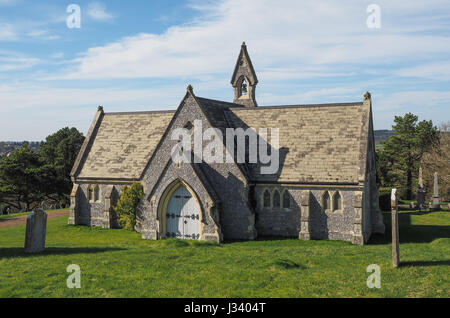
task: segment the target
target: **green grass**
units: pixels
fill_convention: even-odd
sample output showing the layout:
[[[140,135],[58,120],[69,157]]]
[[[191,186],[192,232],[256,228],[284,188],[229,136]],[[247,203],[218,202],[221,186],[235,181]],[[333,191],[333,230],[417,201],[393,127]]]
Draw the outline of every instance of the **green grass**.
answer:
[[[400,254],[401,266],[395,270],[392,265],[390,239],[389,213],[384,214],[387,226],[387,236],[374,236],[369,245],[357,246],[347,242],[333,241],[303,241],[296,239],[272,239],[218,244],[194,241],[169,240],[155,241],[142,240],[140,234],[124,230],[113,230],[67,225],[67,217],[56,218],[48,221],[46,251],[39,255],[27,255],[23,253],[25,225],[0,229],[0,297],[450,297],[450,213],[446,211],[421,214],[416,211],[400,212]],[[70,264],[78,264],[81,269],[81,289],[70,289],[66,287],[67,272],[66,267]],[[381,289],[369,289],[365,283],[369,275],[365,270],[369,264],[378,264],[381,269]]]
[[[15,213],[3,215],[0,215],[0,220],[5,219],[9,219],[21,216],[28,215],[32,212],[22,212],[20,213]],[[57,209],[55,210],[47,210],[44,212],[51,213],[57,211],[68,210],[66,209]]]

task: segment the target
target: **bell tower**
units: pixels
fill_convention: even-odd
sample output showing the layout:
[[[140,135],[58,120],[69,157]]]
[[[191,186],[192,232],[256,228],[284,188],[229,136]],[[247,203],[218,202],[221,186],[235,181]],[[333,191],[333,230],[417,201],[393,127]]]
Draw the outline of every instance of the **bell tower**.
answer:
[[[258,80],[251,61],[249,56],[247,50],[245,42],[243,42],[236,64],[232,78],[231,83],[234,89],[234,98],[233,103],[240,104],[247,107],[256,107],[257,103],[255,97],[255,90]]]

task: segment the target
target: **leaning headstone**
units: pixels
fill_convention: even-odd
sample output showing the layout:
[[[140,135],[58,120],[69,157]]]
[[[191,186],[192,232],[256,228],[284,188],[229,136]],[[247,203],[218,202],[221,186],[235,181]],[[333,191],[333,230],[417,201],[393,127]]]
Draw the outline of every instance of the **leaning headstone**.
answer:
[[[46,229],[47,215],[43,210],[38,208],[34,211],[27,217],[26,224],[25,249],[25,253],[38,253],[44,251],[45,247]]]
[[[399,263],[399,237],[398,214],[398,196],[397,189],[392,189],[391,196],[391,203],[392,225],[392,255],[393,265],[394,267],[398,267]]]
[[[434,184],[433,201],[433,209],[438,210],[440,209],[440,203],[438,189],[438,175],[436,171],[434,174]]]

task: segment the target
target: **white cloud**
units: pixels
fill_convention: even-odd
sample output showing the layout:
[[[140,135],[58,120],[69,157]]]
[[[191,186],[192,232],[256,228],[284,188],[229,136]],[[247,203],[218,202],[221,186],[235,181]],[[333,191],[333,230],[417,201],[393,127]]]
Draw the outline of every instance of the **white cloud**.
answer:
[[[6,23],[0,23],[0,41],[14,41],[18,39],[16,31],[13,26],[13,25]]]
[[[105,6],[102,4],[97,2],[93,2],[88,5],[87,12],[88,16],[95,20],[102,21],[108,21],[113,19],[114,17],[113,15],[107,12]]]
[[[52,54],[51,53],[51,58],[58,59],[60,59],[64,57],[64,52],[56,52]]]
[[[259,69],[266,70],[281,68],[288,66],[300,70],[309,67],[322,66],[324,77],[335,71],[324,69],[331,64],[351,64],[360,66],[395,63],[425,56],[432,57],[445,54],[450,50],[449,36],[423,33],[417,31],[442,27],[436,23],[422,27],[415,25],[406,28],[402,21],[426,14],[431,7],[435,10],[441,9],[442,14],[448,13],[449,9],[444,1],[436,0],[424,5],[416,1],[401,4],[394,1],[381,1],[383,23],[381,29],[368,29],[366,25],[367,14],[366,9],[367,3],[355,0],[344,2],[327,1],[321,2],[314,1],[280,0],[276,5],[270,0],[245,1],[235,0],[227,0],[222,2],[194,2],[191,6],[200,11],[201,15],[189,23],[172,27],[162,34],[143,33],[127,37],[107,45],[91,48],[72,61],[73,67],[64,71],[64,77],[71,79],[136,78],[199,76],[224,72],[230,72],[230,65],[234,64],[238,48],[243,40],[246,41],[255,66]],[[320,72],[315,72],[315,76],[320,76]]]
[[[416,109],[428,109],[439,106],[448,105],[450,104],[450,91],[444,91],[425,90],[421,91],[404,91],[390,94],[386,96],[381,96],[374,105],[375,105],[375,110],[385,111],[383,110]]]
[[[10,71],[27,69],[32,67],[42,62],[37,58],[22,56],[20,54],[14,53],[9,52],[8,54],[2,54],[0,51],[0,72],[5,72]]]
[[[27,35],[32,38],[43,40],[55,40],[60,38],[59,36],[52,34],[47,30],[41,30],[37,29],[30,32]]]
[[[64,65],[60,72],[46,74],[46,80],[66,79],[70,82],[39,82],[35,84],[0,85],[1,138],[28,139],[27,135],[43,137],[61,127],[75,125],[86,133],[97,104],[103,104],[106,111],[127,111],[159,109],[175,109],[184,94],[185,84],[192,83],[198,96],[233,100],[229,82],[241,43],[245,40],[260,81],[257,91],[259,105],[359,101],[366,90],[370,90],[374,97],[374,114],[377,128],[388,128],[387,122],[400,111],[427,111],[437,119],[447,116],[450,94],[431,87],[426,90],[414,82],[419,78],[448,81],[450,68],[448,58],[450,47],[449,31],[450,8],[447,4],[448,0],[412,1],[378,1],[382,11],[382,29],[373,30],[366,27],[367,7],[372,1],[351,0],[342,2],[328,0],[316,1],[280,0],[275,3],[269,0],[190,1],[191,7],[198,9],[198,16],[188,23],[171,27],[161,34],[140,33],[129,36],[99,47],[93,47],[80,54],[76,59],[55,61],[54,65]],[[18,57],[23,60],[0,60],[0,69],[8,70],[39,62],[29,57]],[[90,6],[89,16],[99,21],[107,21],[114,17],[99,3],[97,8]],[[142,88],[142,83],[130,81],[138,78],[158,78],[154,86]],[[52,59],[64,58],[62,54],[53,54]],[[48,26],[44,25],[35,28],[46,30]],[[115,87],[102,88],[114,82]],[[139,88],[129,89],[135,82]],[[46,36],[36,32],[33,36]],[[73,88],[56,88],[65,85]],[[33,76],[41,76],[43,70]]]
[[[416,66],[399,70],[399,71],[395,72],[396,75],[406,77],[413,77],[430,79],[440,81],[450,81],[450,61],[445,61],[441,63],[433,63],[421,65]]]
[[[8,6],[17,4],[22,1],[20,0],[0,0],[0,6]]]

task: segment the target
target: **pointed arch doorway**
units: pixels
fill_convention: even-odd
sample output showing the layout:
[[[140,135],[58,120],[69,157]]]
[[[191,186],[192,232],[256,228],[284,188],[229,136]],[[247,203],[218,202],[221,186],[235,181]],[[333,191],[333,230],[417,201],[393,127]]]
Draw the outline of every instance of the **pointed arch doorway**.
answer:
[[[173,192],[168,197],[168,201],[167,208],[165,212],[165,237],[169,238],[192,239],[199,239],[200,235],[200,208],[194,196],[183,183],[179,183]]]

